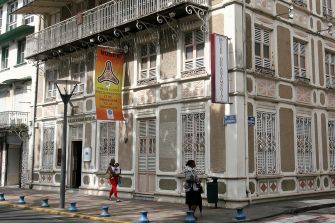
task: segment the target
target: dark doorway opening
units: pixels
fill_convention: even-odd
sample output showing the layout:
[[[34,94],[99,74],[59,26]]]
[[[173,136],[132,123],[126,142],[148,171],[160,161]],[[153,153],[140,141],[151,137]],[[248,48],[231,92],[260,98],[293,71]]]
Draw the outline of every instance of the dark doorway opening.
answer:
[[[82,161],[82,141],[72,141],[72,168],[71,183],[71,187],[74,188],[79,188],[81,185],[81,179]]]

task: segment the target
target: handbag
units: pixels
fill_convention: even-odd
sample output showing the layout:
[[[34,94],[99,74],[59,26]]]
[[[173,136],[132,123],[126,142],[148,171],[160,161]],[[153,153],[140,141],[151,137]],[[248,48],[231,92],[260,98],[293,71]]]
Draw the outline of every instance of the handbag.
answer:
[[[111,175],[110,171],[109,171],[105,173],[105,178],[108,179],[112,178],[112,173]]]
[[[204,192],[202,185],[199,183],[197,183],[197,187],[199,188],[199,192],[201,193],[205,193]]]

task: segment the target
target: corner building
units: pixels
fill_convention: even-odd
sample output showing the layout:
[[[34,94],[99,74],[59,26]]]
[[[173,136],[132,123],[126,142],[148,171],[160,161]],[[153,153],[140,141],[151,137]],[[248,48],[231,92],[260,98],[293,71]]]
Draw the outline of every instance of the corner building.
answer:
[[[63,104],[53,82],[57,79],[72,79],[80,82],[71,101],[72,105],[68,112],[67,165],[67,186],[92,194],[106,194],[110,184],[103,178],[110,158],[115,157],[122,167],[121,196],[140,197],[162,201],[184,202],[183,173],[184,164],[189,159],[194,159],[204,185],[207,177],[219,177],[219,201],[230,208],[253,202],[299,195],[308,195],[333,191],[335,186],[335,112],[334,85],[335,41],[328,31],[332,30],[334,4],[330,1],[278,0],[230,1],[192,0],[178,1],[163,0],[83,1],[57,1],[44,8],[42,0],[35,0],[17,10],[22,13],[38,13],[43,15],[41,30],[27,37],[27,57],[40,63],[38,79],[37,118],[35,128],[34,168],[33,179],[34,189],[58,189],[60,182],[60,158],[63,118]],[[126,50],[126,56],[123,95],[123,109],[126,121],[117,122],[96,120],[95,111],[94,79],[96,48],[98,44]],[[211,45],[209,36],[214,32],[229,37],[228,67],[230,104],[211,103]],[[236,115],[236,123],[224,125],[224,116]],[[247,116],[255,117],[255,124],[248,126]],[[82,154],[86,150],[92,155],[84,160]],[[293,18],[288,14],[293,12]]]

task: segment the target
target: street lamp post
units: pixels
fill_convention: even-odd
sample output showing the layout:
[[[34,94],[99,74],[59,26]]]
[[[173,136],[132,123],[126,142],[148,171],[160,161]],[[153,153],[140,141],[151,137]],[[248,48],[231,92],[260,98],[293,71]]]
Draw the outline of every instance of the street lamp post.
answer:
[[[67,128],[67,106],[70,99],[79,82],[78,81],[68,80],[56,80],[55,83],[63,102],[64,106],[64,111],[63,132],[62,143],[61,164],[61,173],[60,194],[60,208],[64,209],[65,203],[65,192],[66,170],[66,150]]]

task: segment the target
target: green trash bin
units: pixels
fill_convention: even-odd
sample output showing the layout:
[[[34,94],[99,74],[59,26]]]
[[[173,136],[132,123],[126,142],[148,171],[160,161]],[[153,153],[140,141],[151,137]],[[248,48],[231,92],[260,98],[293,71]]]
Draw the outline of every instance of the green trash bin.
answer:
[[[211,177],[213,178],[207,180],[207,197],[208,203],[215,203],[215,208],[217,208],[218,196],[218,181],[217,183],[218,178],[214,177]]]

